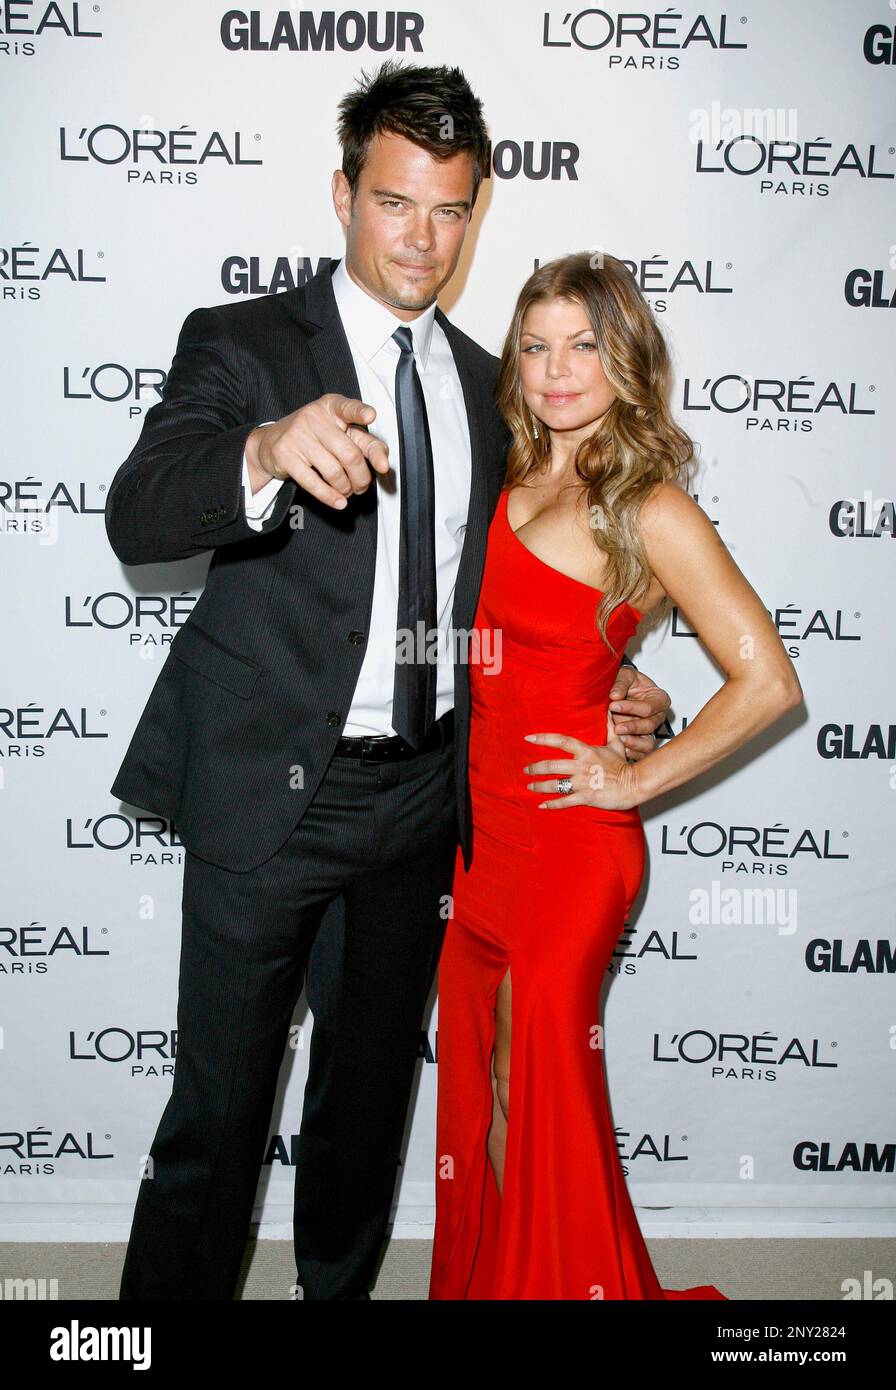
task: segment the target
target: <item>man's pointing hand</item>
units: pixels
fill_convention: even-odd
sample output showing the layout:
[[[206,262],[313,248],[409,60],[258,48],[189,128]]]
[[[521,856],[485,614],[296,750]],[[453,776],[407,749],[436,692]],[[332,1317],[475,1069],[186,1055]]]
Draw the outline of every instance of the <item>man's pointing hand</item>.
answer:
[[[350,494],[365,492],[371,483],[371,469],[384,475],[390,468],[387,444],[368,433],[367,428],[377,414],[372,406],[336,393],[329,393],[277,421],[254,429],[246,440],[246,453],[253,493],[273,478],[284,480],[290,477],[304,490],[333,508],[344,509]]]

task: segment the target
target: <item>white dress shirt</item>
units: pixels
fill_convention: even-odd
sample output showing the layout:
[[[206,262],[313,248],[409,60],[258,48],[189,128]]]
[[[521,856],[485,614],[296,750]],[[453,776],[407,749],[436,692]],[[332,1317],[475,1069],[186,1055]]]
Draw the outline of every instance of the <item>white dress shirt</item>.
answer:
[[[341,321],[349,343],[363,401],[377,410],[369,431],[388,445],[391,468],[387,476],[372,472],[371,486],[377,489],[377,541],[373,600],[366,651],[344,729],[346,736],[393,735],[392,714],[399,588],[400,476],[399,439],[394,397],[396,370],[401,351],[391,335],[404,321],[353,281],[341,260],[333,275],[333,288]],[[435,303],[407,323],[413,338],[415,359],[425,401],[433,453],[435,492],[435,545],[438,639],[436,719],[454,706],[454,653],[451,638],[451,613],[470,496],[471,462],[469,431],[462,390],[447,337],[435,320]],[[260,532],[282,481],[274,478],[252,495],[248,466],[244,455],[243,476],[245,511],[248,523]]]

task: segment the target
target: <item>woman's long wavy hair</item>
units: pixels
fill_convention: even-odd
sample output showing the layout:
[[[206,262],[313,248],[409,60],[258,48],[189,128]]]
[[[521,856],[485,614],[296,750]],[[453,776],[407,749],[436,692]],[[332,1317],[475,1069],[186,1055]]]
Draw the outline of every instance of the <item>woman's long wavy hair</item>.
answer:
[[[611,407],[576,451],[573,469],[585,488],[591,529],[596,547],[606,559],[606,586],[596,611],[596,625],[608,646],[606,627],[613,609],[647,587],[651,574],[637,524],[640,507],[656,484],[672,480],[688,488],[690,463],[695,457],[693,440],[673,421],[668,404],[672,370],[666,343],[649,306],[625,264],[610,254],[581,252],[548,262],[532,274],[521,290],[502,351],[497,388],[497,404],[513,436],[504,487],[517,485],[550,468],[550,432],[532,413],[523,396],[519,366],[523,320],[530,305],[561,298],[580,304],[590,322],[604,373],[615,394]],[[664,600],[659,614],[666,612],[669,600]]]

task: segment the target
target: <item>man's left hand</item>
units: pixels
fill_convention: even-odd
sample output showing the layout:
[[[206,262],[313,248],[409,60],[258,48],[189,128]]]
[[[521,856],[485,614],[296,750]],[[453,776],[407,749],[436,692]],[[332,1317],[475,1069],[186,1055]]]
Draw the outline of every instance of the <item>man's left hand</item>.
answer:
[[[670,715],[671,701],[669,694],[636,668],[627,665],[620,668],[610,694],[607,734],[608,744],[614,735],[620,739],[629,760],[638,761],[656,748],[655,732]]]

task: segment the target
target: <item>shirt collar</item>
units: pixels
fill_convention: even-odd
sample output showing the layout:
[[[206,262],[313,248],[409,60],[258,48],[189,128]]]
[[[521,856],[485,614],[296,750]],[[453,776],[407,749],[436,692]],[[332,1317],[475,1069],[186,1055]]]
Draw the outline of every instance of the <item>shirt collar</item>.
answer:
[[[411,321],[401,320],[386,306],[372,296],[348,275],[343,258],[337,265],[332,277],[333,289],[343,326],[368,363],[391,338],[397,327],[404,325],[411,329],[415,352],[421,366],[425,371],[431,343],[436,306],[435,302]]]

